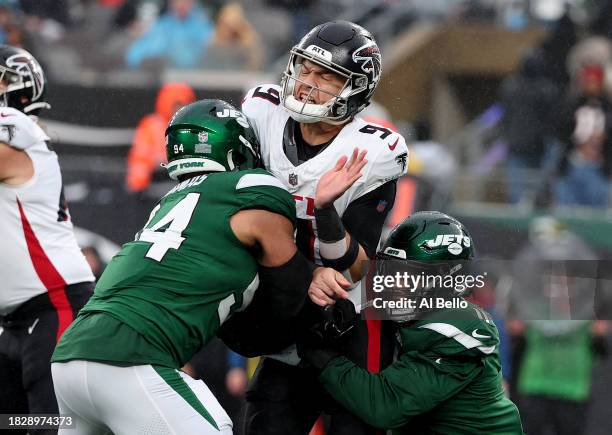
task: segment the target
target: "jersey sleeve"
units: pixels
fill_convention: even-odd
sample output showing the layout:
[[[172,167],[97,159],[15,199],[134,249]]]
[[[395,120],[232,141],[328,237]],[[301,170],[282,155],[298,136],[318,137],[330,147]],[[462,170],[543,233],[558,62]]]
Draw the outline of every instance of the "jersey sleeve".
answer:
[[[41,142],[49,140],[47,135],[29,116],[14,108],[6,107],[0,110],[0,142],[5,143],[13,147],[20,149],[27,149]]]
[[[320,380],[328,392],[351,413],[373,426],[386,429],[391,429],[403,426],[412,418],[431,410],[460,391],[481,373],[482,368],[477,362],[466,361],[454,364],[442,361],[438,363],[414,352],[402,354],[399,359],[380,373],[371,373],[359,367],[345,357],[339,357],[329,362],[320,375]]]
[[[235,188],[238,193],[241,203],[240,210],[247,209],[262,209],[285,216],[295,225],[296,220],[295,201],[291,195],[279,180],[266,171],[262,170],[255,170],[242,175],[236,184]]]
[[[396,189],[396,180],[389,181],[351,202],[342,216],[342,220],[347,230],[359,243],[362,246],[369,258],[374,258],[379,241],[386,218],[395,201]]]
[[[416,321],[413,328],[402,328],[399,333],[404,345],[425,355],[438,356],[452,358],[472,358],[478,360],[491,355],[497,358],[499,342],[499,333],[490,315],[479,307],[470,303],[466,309],[444,309],[435,311],[425,319]]]
[[[393,132],[384,138],[372,135],[371,139],[374,143],[368,147],[368,153],[365,158],[369,162],[365,167],[360,188],[358,192],[358,196],[362,196],[388,182],[399,178],[407,173],[409,155],[409,151],[404,138],[401,134]],[[367,131],[364,126],[360,131]]]
[[[253,88],[248,91],[242,101],[242,111],[248,119],[254,129],[257,136],[260,140],[267,123],[267,118],[273,110],[280,105],[280,86],[273,84],[263,84]]]

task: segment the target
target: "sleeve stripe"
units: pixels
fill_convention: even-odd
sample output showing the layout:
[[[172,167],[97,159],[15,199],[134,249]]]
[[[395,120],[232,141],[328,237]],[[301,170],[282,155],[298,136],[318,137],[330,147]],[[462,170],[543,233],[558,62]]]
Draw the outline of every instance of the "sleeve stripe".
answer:
[[[277,187],[286,191],[287,191],[286,187],[276,178],[270,175],[260,174],[247,174],[240,178],[236,186],[236,190],[252,187],[263,186],[270,186]]]
[[[476,348],[486,354],[490,354],[494,352],[496,346],[486,346],[480,341],[474,338],[452,325],[444,323],[428,323],[419,327],[432,330],[441,334],[449,338],[452,338],[468,349]]]

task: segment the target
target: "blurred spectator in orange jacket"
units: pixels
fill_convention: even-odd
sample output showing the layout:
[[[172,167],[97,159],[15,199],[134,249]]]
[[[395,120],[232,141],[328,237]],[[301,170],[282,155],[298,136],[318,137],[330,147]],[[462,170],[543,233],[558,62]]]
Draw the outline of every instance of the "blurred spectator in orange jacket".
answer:
[[[170,83],[162,87],[157,96],[155,112],[145,115],[141,120],[136,130],[128,157],[128,162],[126,180],[128,188],[132,191],[137,192],[144,190],[150,185],[153,172],[158,168],[160,164],[166,161],[165,140],[165,130],[172,115],[181,107],[195,101],[196,97],[194,91],[187,84],[179,83]]]

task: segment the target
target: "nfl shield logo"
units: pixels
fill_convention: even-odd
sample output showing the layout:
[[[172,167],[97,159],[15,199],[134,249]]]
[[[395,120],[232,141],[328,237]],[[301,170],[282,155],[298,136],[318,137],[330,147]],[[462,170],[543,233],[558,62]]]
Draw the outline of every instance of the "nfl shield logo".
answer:
[[[289,184],[293,186],[296,186],[298,183],[298,178],[297,174],[291,173],[293,174],[289,174],[288,179]]]
[[[198,141],[201,142],[207,142],[208,140],[208,132],[199,132],[198,135]]]

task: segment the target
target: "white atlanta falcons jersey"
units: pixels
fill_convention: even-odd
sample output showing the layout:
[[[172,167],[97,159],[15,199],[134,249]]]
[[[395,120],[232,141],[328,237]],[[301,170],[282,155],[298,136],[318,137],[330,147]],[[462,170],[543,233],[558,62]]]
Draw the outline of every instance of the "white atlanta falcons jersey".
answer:
[[[24,184],[14,186],[0,183],[0,239],[2,246],[0,250],[0,314],[8,314],[29,299],[47,291],[52,303],[56,299],[65,297],[63,290],[66,285],[94,280],[91,270],[77,244],[63,194],[62,181],[57,155],[48,146],[48,136],[30,117],[13,108],[1,108],[0,113],[0,142],[25,150],[33,163],[34,176]]]
[[[298,219],[307,220],[311,232],[310,245],[310,258],[320,263],[316,225],[314,217],[314,200],[317,181],[325,172],[332,168],[340,157],[344,155],[350,156],[355,147],[367,151],[366,159],[368,162],[362,171],[363,176],[333,204],[341,217],[351,202],[387,182],[398,178],[406,173],[408,164],[408,151],[404,138],[399,134],[376,124],[368,123],[357,117],[346,125],[328,146],[317,155],[298,166],[294,166],[285,154],[283,146],[284,131],[290,116],[279,101],[280,86],[268,84],[259,86],[250,90],[243,101],[242,110],[251,123],[260,142],[262,159],[267,170],[280,180],[294,197],[296,201],[296,210]]]

